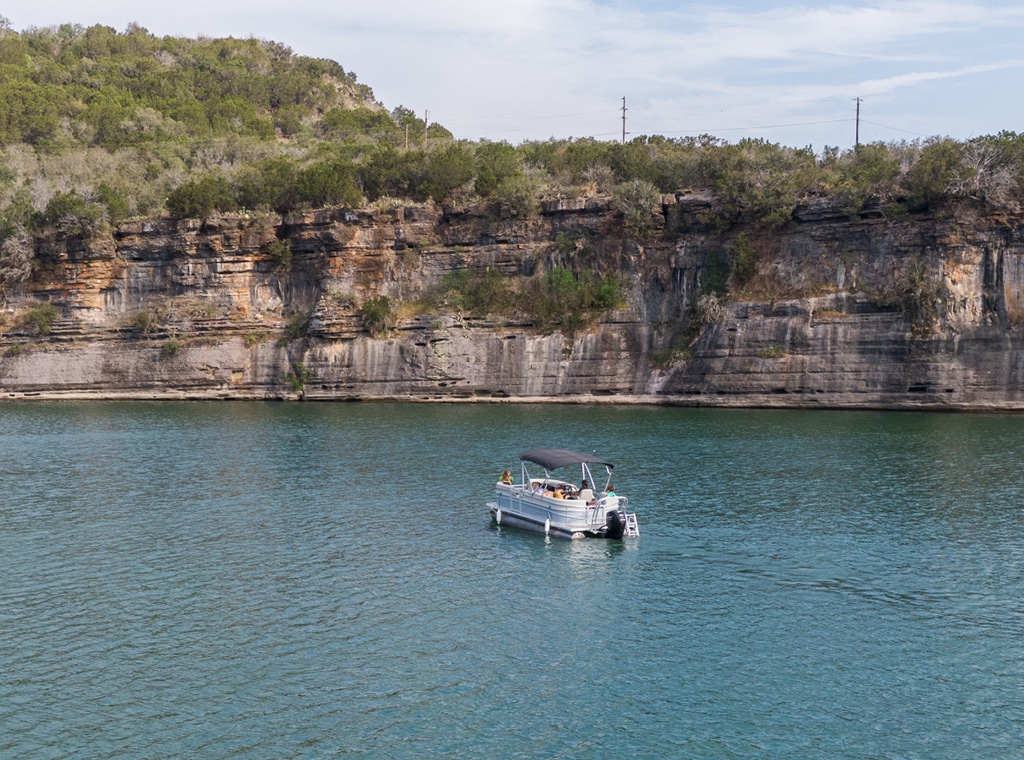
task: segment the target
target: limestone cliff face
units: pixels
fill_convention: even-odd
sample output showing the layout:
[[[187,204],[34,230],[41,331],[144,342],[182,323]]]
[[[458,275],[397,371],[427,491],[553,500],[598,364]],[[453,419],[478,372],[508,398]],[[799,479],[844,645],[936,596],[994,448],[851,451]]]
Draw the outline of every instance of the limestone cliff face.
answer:
[[[0,314],[0,391],[4,398],[243,398],[616,401],[714,405],[1024,409],[1024,233],[1024,219],[964,205],[889,220],[877,210],[852,218],[824,199],[800,207],[791,226],[775,232],[737,226],[723,234],[700,223],[713,198],[699,192],[665,197],[658,233],[642,243],[629,239],[606,198],[548,201],[536,218],[504,218],[493,209],[408,206],[387,210],[327,210],[284,218],[242,215],[201,221],[131,221],[90,240],[52,236],[37,238],[37,266],[30,281],[7,289]],[[448,311],[419,314],[409,306],[449,273],[466,267],[528,277],[560,264],[620,272],[627,287],[625,305],[571,333],[543,331],[508,318],[474,319]],[[737,259],[741,241],[754,265],[718,309],[694,308],[718,261]],[[401,305],[391,330],[376,336],[365,329],[358,305],[379,294]],[[47,334],[34,316],[46,301],[60,309]],[[583,248],[555,244],[559,235],[588,240]],[[272,254],[287,240],[291,260]]]

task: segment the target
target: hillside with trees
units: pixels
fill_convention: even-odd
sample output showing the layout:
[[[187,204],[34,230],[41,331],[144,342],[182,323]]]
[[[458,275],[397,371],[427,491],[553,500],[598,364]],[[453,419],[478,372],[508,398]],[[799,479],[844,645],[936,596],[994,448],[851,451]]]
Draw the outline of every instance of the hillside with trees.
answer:
[[[853,217],[867,205],[892,218],[924,210],[951,198],[964,198],[1016,210],[1024,189],[1024,136],[1009,132],[962,141],[945,138],[860,145],[848,150],[787,147],[755,138],[732,144],[708,135],[677,139],[642,135],[625,144],[583,138],[521,143],[457,141],[441,124],[428,124],[402,105],[389,110],[375,100],[371,89],[336,62],[300,56],[279,43],[256,39],[194,39],[155,36],[135,24],[120,32],[108,27],[69,25],[16,32],[0,17],[0,286],[30,275],[34,235],[46,230],[87,236],[129,217],[198,217],[241,210],[277,214],[328,206],[354,207],[399,201],[491,204],[497,216],[525,217],[537,212],[539,200],[600,194],[612,197],[628,233],[639,240],[656,232],[650,216],[662,194],[687,188],[713,191],[714,205],[701,214],[704,227],[724,232],[742,222],[776,229],[791,223],[796,205],[827,196]],[[673,225],[664,225],[657,234],[673,235]]]

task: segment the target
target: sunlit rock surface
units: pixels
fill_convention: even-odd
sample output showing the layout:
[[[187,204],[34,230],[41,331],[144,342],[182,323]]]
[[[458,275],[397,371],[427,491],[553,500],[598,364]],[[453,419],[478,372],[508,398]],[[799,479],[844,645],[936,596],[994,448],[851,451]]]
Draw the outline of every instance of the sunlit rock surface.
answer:
[[[828,199],[814,199],[795,209],[791,224],[775,231],[734,223],[724,232],[707,220],[715,198],[708,192],[680,192],[653,210],[656,231],[644,241],[631,239],[608,198],[573,198],[545,201],[536,216],[519,220],[491,207],[398,206],[388,209],[331,209],[288,216],[235,215],[206,220],[135,220],[91,239],[42,235],[36,239],[36,265],[31,280],[8,287],[0,304],[0,394],[5,398],[258,398],[630,402],[741,406],[986,409],[1024,409],[1024,218],[963,204],[923,213],[888,214],[877,208],[850,215]],[[412,308],[446,275],[465,268],[528,277],[558,266],[620,272],[625,300],[618,308],[573,330],[539,329],[522,316],[476,316]],[[733,279],[717,319],[701,319],[695,304],[708,283],[713,260],[735,260],[740,242],[756,254],[755,273],[742,284]],[[389,330],[371,333],[360,316],[361,303],[383,294],[399,307]],[[59,309],[46,334],[25,317],[43,301]],[[567,236],[587,242],[576,249],[555,242]]]

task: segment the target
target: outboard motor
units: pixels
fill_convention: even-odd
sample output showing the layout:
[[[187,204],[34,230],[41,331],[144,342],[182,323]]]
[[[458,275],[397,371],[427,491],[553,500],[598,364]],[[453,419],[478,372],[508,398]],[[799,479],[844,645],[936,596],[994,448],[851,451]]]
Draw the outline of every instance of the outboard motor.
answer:
[[[605,528],[605,537],[609,539],[621,539],[625,533],[626,527],[626,520],[625,513],[621,510],[612,510],[607,513]]]

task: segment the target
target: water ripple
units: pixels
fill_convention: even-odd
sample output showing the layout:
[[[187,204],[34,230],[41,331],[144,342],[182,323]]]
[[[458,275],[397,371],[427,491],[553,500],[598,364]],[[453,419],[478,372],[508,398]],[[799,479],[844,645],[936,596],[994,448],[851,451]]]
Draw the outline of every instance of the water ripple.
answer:
[[[11,404],[1,407],[0,540],[0,757],[412,757],[1018,757],[1022,752],[1024,583],[1021,418],[604,408],[231,404]],[[487,524],[483,507],[490,484],[520,449],[539,444],[596,448],[617,462],[616,481],[641,513],[642,538],[624,543],[562,542]]]

